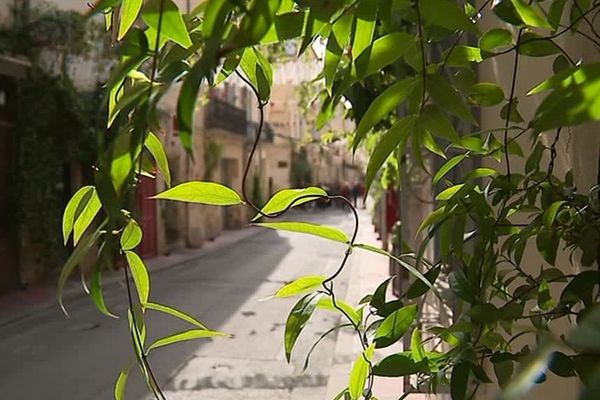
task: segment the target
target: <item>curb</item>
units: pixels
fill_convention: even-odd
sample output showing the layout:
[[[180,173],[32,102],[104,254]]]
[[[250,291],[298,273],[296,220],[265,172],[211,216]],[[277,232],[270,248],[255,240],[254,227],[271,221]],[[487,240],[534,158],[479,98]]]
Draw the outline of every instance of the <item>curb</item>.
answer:
[[[196,249],[183,249],[172,253],[168,255],[157,256],[145,261],[149,273],[154,273],[173,268],[178,268],[189,262],[201,259],[219,250],[234,245],[251,237],[265,233],[267,230],[256,227],[249,226],[238,230],[228,231],[218,237],[212,242],[206,242],[203,247]],[[44,288],[50,291],[53,295],[37,304],[30,306],[26,306],[19,310],[15,311],[8,311],[5,316],[0,313],[0,328],[7,326],[34,316],[53,307],[58,307],[55,294],[56,294],[55,285]],[[63,299],[65,303],[88,295],[83,291],[80,283],[75,284],[74,280],[70,280],[64,290]],[[103,283],[104,290],[115,285],[123,280],[119,270],[114,270],[104,276]]]

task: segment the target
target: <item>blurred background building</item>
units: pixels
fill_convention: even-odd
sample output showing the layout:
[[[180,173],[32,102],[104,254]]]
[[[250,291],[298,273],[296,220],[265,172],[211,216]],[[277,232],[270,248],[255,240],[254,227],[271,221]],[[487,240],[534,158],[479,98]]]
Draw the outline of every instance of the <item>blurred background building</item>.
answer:
[[[102,15],[88,22],[82,16],[89,8],[86,2],[77,0],[0,0],[0,258],[0,292],[25,286],[53,276],[70,250],[63,247],[60,238],[60,223],[63,209],[73,192],[84,184],[91,184],[97,134],[104,131],[106,124],[103,85],[115,61],[110,54],[110,41],[103,29]],[[313,54],[300,61],[281,60],[276,66],[271,101],[264,108],[265,121],[257,152],[249,171],[247,194],[256,204],[263,204],[275,192],[283,188],[324,185],[332,190],[360,178],[362,172],[347,150],[347,143],[341,136],[353,128],[340,111],[325,128],[317,131],[314,116],[318,105],[302,94],[302,86],[316,75],[321,66]],[[251,90],[236,76],[232,76],[217,88],[203,90],[199,96],[194,129],[194,161],[186,155],[179,141],[176,105],[179,88],[175,87],[167,94],[160,105],[161,132],[155,132],[163,142],[170,161],[173,185],[189,180],[215,180],[240,191],[245,164],[256,134],[260,116],[258,104]],[[138,198],[139,222],[145,231],[140,253],[146,258],[170,253],[179,249],[201,247],[205,241],[215,239],[224,229],[237,229],[245,226],[252,215],[249,209],[213,207],[147,200],[148,196],[165,189],[164,180],[143,178]],[[194,6],[197,1],[178,0],[178,5],[184,10]],[[325,140],[319,132],[325,132],[331,137]]]

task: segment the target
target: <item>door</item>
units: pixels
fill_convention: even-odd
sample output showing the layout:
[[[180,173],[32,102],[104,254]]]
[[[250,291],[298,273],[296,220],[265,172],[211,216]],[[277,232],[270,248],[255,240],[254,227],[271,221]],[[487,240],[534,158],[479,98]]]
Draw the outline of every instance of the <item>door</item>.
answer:
[[[139,255],[143,258],[149,258],[157,255],[157,201],[148,198],[156,194],[156,187],[155,180],[147,177],[142,177],[139,188],[137,192],[137,202],[139,211],[138,216],[138,222],[143,231],[143,239],[138,249]]]
[[[0,261],[0,292],[17,287],[19,282],[18,268],[16,231],[11,225],[11,214],[8,208],[9,204],[8,199],[8,195],[10,191],[8,184],[8,177],[13,159],[13,119],[16,114],[16,81],[5,76],[0,75]]]

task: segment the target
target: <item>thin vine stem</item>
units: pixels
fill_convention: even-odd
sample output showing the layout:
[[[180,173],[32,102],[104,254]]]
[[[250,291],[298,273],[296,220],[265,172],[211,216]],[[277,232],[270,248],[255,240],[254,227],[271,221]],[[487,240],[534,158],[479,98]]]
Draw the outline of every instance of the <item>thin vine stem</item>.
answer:
[[[359,218],[357,210],[349,200],[343,196],[339,195],[317,195],[311,194],[298,197],[288,204],[283,210],[272,213],[266,213],[259,207],[251,201],[247,194],[247,181],[254,156],[256,152],[261,139],[262,132],[264,125],[264,108],[267,103],[262,100],[259,92],[253,83],[237,70],[235,70],[235,74],[251,89],[258,103],[259,115],[259,121],[255,133],[255,137],[244,169],[242,181],[242,197],[245,203],[257,212],[260,216],[272,219],[280,216],[284,214],[296,204],[303,200],[307,200],[326,199],[332,201],[339,200],[345,203],[349,207],[353,214],[354,218],[354,226],[352,235],[339,267],[329,276],[322,283],[325,293],[331,298],[333,307],[341,313],[352,325],[358,337],[363,349],[363,356],[368,365],[369,370],[368,379],[365,392],[365,397],[370,398],[374,381],[372,370],[374,369],[372,363],[364,354],[364,350],[368,349],[368,344],[360,329],[360,325],[354,321],[346,311],[342,307],[338,305],[334,291],[334,285],[333,280],[340,275],[346,265],[357,237],[359,226]]]
[[[425,38],[423,34],[422,23],[422,19],[420,9],[419,0],[415,0],[415,9],[417,16],[417,26],[419,38],[420,49],[421,59],[422,89],[421,102],[419,112],[420,116],[422,114],[425,106],[426,101],[427,73],[427,64],[425,48]]]
[[[139,349],[139,356],[138,361],[141,361],[143,369],[147,372],[150,379],[149,385],[155,397],[159,400],[167,400],[157,380],[152,367],[148,360],[138,328],[135,312],[133,311],[134,306],[131,286],[129,282],[128,266],[124,266],[124,277],[126,284],[128,303],[128,307],[131,314],[134,345]],[[161,0],[159,4],[159,13],[156,40],[154,52],[152,58],[151,73],[146,106],[146,110],[149,110],[149,106],[156,77],[158,52],[160,44],[160,38],[162,27],[164,6],[165,0]],[[138,165],[138,169],[141,174],[143,157],[143,147],[147,137],[147,126],[145,126],[140,137],[140,149]],[[139,183],[136,170],[134,166],[133,171],[133,184],[135,188],[134,192],[136,199],[139,189]]]
[[[507,106],[507,111],[505,119],[504,142],[504,148],[508,179],[510,183],[511,177],[511,168],[508,145],[509,141],[509,133],[508,129],[514,100],[518,70],[519,61],[520,55],[518,51],[516,51],[513,63],[512,79],[508,103]],[[523,32],[522,27],[518,32],[516,45],[518,49]]]

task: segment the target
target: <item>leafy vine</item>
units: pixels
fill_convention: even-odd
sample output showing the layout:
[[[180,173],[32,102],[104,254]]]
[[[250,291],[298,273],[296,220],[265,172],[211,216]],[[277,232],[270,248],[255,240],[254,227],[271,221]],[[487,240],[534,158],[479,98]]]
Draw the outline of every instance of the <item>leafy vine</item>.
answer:
[[[374,376],[402,377],[415,375],[417,384],[401,396],[425,389],[437,393],[447,385],[453,400],[473,399],[481,386],[492,382],[487,371],[493,370],[504,400],[522,397],[547,370],[559,376],[578,376],[583,383],[582,398],[592,398],[600,392],[600,347],[588,339],[598,333],[599,272],[600,210],[597,185],[586,195],[577,193],[571,171],[562,180],[554,175],[563,130],[599,119],[600,64],[577,62],[555,39],[570,31],[598,47],[600,38],[593,24],[600,13],[600,2],[572,0],[568,25],[562,23],[567,1],[487,0],[478,9],[470,2],[449,0],[351,1],[340,0],[331,2],[256,0],[248,3],[210,0],[184,16],[171,0],[100,0],[91,13],[105,13],[120,59],[107,82],[110,134],[100,143],[94,183],[75,193],[63,216],[64,241],[72,235],[75,247],[59,278],[59,301],[64,284],[85,253],[100,245],[90,295],[101,312],[112,316],[101,297],[101,270],[112,267],[115,254],[127,260],[124,276],[129,301],[128,314],[137,363],[155,398],[165,399],[146,356],[152,350],[178,341],[226,335],[209,329],[186,313],[150,300],[150,277],[135,250],[143,237],[132,205],[140,174],[147,172],[142,155],[146,147],[169,188],[153,198],[221,206],[247,205],[257,214],[251,221],[261,227],[315,235],[348,246],[337,269],[327,277],[304,277],[281,288],[274,297],[302,295],[286,320],[284,347],[288,362],[296,341],[316,307],[335,309],[347,321],[325,333],[322,338],[342,327],[351,327],[363,348],[338,399],[373,399]],[[369,244],[356,243],[359,217],[349,200],[316,187],[285,189],[274,194],[261,208],[247,196],[249,172],[264,127],[264,112],[273,82],[272,67],[259,48],[297,38],[301,55],[314,43],[324,45],[323,87],[317,125],[324,126],[343,102],[358,125],[352,136],[352,150],[366,144],[370,153],[366,173],[366,187],[380,184],[400,186],[403,177],[418,175],[425,184],[440,188],[434,199],[420,199],[436,206],[413,233],[424,237],[414,250],[392,254]],[[241,194],[215,182],[190,181],[171,187],[164,148],[153,132],[161,131],[155,106],[172,84],[182,83],[178,103],[179,136],[184,149],[192,154],[195,105],[201,84],[215,85],[225,80],[234,73],[253,91],[259,106],[259,123],[243,174]],[[391,258],[414,278],[398,299],[386,301],[389,278],[355,307],[337,298],[333,285],[354,250],[366,250]],[[333,227],[294,221],[258,222],[283,216],[291,208],[314,200],[339,201],[347,205],[355,222],[351,236]],[[517,85],[524,57],[554,57],[553,74],[529,91],[528,95],[546,94],[527,123],[518,111]],[[437,286],[448,285],[457,305],[450,326],[420,326],[419,314],[429,300],[447,303]],[[148,310],[167,313],[194,326],[146,345],[145,314]],[[473,66],[513,52],[508,97],[496,82],[477,82]],[[473,107],[500,107],[501,126],[476,132]],[[569,274],[555,267],[561,241],[585,270]],[[537,274],[524,256],[528,242],[533,240],[543,266]],[[409,350],[378,359],[376,351],[401,341],[410,342]],[[484,34],[479,31],[480,16],[489,11],[497,23]],[[552,323],[561,318],[573,327],[560,341]],[[114,398],[122,399],[129,366],[118,377]],[[467,159],[487,162],[482,166],[461,174]],[[528,334],[537,338],[535,348],[517,346]],[[435,240],[440,250],[431,260],[424,256]],[[521,146],[528,132],[533,146],[526,156]],[[514,156],[526,158],[522,172],[513,164]],[[104,217],[93,234],[90,227],[99,214]],[[504,161],[505,173],[486,163]],[[463,44],[466,36],[478,39],[477,46]],[[554,138],[544,141],[545,132],[554,132]],[[520,327],[520,321],[529,321],[530,327]],[[119,24],[111,25],[117,12]],[[440,157],[438,168],[432,157]]]

